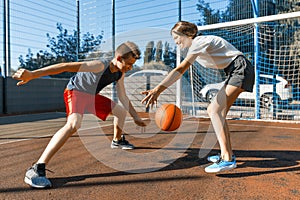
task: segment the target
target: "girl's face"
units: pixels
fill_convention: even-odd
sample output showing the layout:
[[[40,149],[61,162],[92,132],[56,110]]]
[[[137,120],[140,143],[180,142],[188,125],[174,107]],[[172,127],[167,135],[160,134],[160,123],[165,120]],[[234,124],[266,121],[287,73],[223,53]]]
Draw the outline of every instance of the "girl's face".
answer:
[[[172,36],[174,41],[176,44],[177,45],[178,45],[180,49],[187,48],[189,48],[191,46],[192,42],[193,39],[189,37],[184,35],[180,35],[174,32],[172,32]]]

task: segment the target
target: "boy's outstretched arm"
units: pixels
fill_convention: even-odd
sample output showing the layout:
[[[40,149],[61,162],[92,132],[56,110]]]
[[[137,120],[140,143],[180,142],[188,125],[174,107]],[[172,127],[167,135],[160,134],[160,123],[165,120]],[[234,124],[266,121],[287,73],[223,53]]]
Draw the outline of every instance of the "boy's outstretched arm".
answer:
[[[103,63],[99,61],[91,61],[87,62],[79,62],[61,63],[52,65],[32,71],[31,71],[24,69],[20,69],[11,77],[17,80],[21,80],[17,83],[18,86],[21,85],[25,84],[31,80],[44,76],[52,75],[57,74],[64,72],[76,72],[80,71],[83,72],[98,72],[103,71],[104,67]]]

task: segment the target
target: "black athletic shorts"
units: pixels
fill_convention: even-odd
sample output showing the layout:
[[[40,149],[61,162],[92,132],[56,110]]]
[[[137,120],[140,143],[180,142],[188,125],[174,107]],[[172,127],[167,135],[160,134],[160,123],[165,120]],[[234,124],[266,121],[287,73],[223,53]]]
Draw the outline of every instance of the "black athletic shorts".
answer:
[[[225,83],[226,84],[238,87],[240,87],[246,91],[248,92],[252,92],[255,79],[255,74],[253,65],[252,65],[248,59],[246,59],[243,55],[239,55],[241,56],[238,56],[231,62],[229,66],[224,69],[225,72],[227,76]]]

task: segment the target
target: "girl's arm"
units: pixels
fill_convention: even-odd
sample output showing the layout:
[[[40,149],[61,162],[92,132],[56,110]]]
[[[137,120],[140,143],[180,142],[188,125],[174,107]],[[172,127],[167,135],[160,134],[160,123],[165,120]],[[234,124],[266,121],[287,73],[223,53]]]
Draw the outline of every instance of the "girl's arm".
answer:
[[[148,105],[152,105],[152,106],[157,103],[157,99],[160,94],[167,88],[179,79],[194,61],[196,57],[195,55],[190,55],[180,63],[179,66],[178,66],[169,73],[166,78],[157,85],[154,89],[142,92],[142,94],[146,94],[147,96],[141,101],[142,103],[146,102],[146,107],[150,106]]]
[[[91,61],[87,62],[79,62],[61,63],[52,65],[32,71],[31,71],[24,69],[20,69],[11,77],[18,80],[21,80],[16,84],[18,85],[22,85],[28,82],[33,79],[39,78],[39,77],[57,74],[64,72],[80,72],[78,71],[85,72],[99,72],[104,70],[104,66],[102,62],[98,61]]]

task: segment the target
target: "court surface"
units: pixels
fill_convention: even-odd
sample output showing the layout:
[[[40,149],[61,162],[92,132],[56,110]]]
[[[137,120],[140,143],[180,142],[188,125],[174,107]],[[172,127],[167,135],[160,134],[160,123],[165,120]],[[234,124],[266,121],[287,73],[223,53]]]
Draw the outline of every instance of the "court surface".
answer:
[[[210,120],[206,119],[197,119],[185,117],[182,125],[177,132],[167,133],[158,131],[154,124],[151,120],[145,130],[138,128],[130,121],[126,124],[127,139],[136,146],[135,150],[127,151],[116,149],[110,149],[110,140],[112,136],[112,118],[105,122],[98,121],[91,116],[87,115],[81,128],[78,133],[71,137],[63,147],[54,157],[47,167],[51,172],[46,172],[53,184],[53,188],[41,190],[29,188],[23,181],[26,169],[37,160],[54,132],[60,128],[65,122],[65,113],[45,113],[38,114],[0,117],[1,132],[0,137],[0,181],[0,199],[104,199],[123,199],[149,200],[156,199],[253,199],[300,199],[300,125],[293,123],[260,122],[252,120],[229,120],[229,124],[234,152],[237,157],[238,168],[231,171],[214,174],[206,174],[203,168],[209,164],[206,160],[207,155],[218,153],[218,146],[215,142],[214,134],[209,129]],[[147,114],[143,113],[143,117],[148,118]]]

